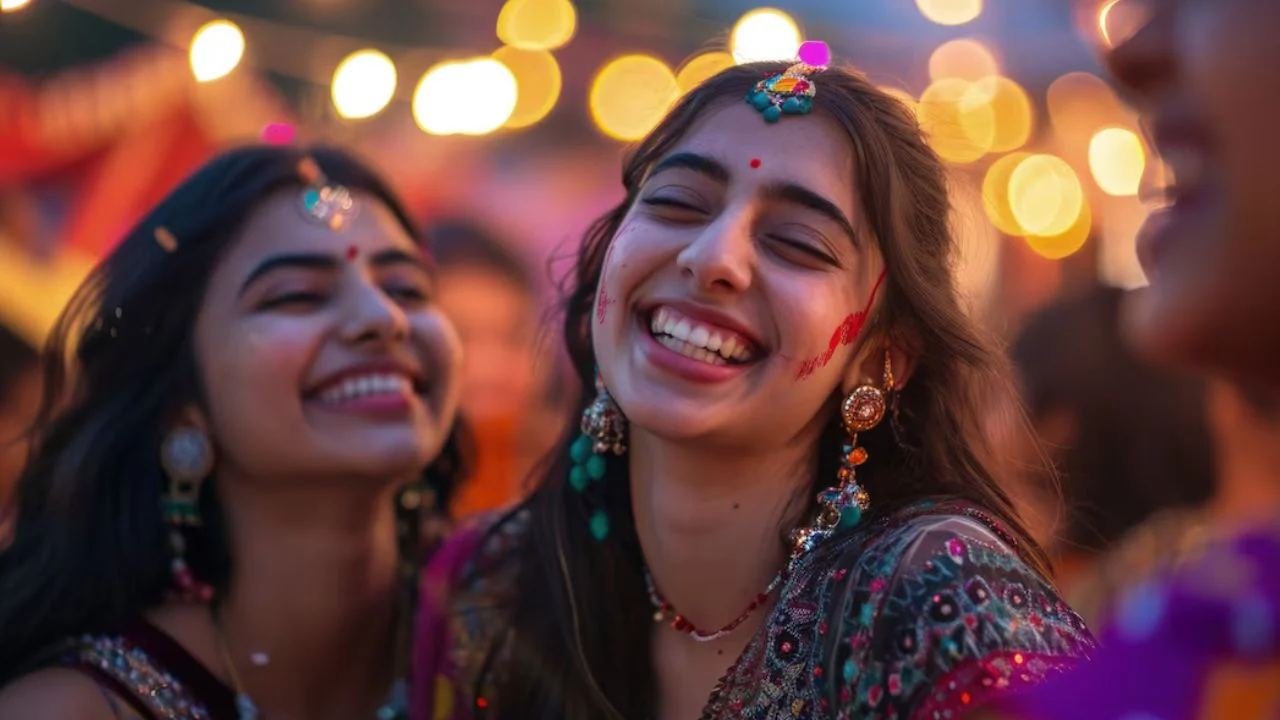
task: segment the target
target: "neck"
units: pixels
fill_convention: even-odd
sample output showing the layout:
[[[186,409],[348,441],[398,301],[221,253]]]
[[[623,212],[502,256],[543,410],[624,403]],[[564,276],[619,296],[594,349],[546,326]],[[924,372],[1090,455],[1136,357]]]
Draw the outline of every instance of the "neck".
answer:
[[[1253,407],[1252,411],[1236,412],[1229,428],[1215,433],[1215,451],[1217,462],[1217,489],[1208,506],[1210,521],[1220,527],[1234,527],[1274,519],[1280,510],[1280,481],[1276,469],[1280,464],[1280,417],[1269,413],[1256,412],[1262,408]]]
[[[220,611],[226,645],[240,682],[268,718],[371,717],[386,697],[394,678],[398,550],[396,540],[394,488],[388,487],[353,498],[351,488],[369,484],[369,478],[349,478],[343,484],[316,484],[308,497],[300,499],[295,491],[264,499],[258,491],[251,501],[235,501],[236,489],[249,484],[222,482],[225,506],[237,509],[229,521],[234,572]],[[264,667],[251,660],[259,652],[270,658]]]
[[[665,599],[701,630],[714,631],[736,618],[784,566],[788,556],[781,535],[798,524],[807,505],[804,495],[814,471],[814,441],[788,443],[786,448],[765,453],[731,453],[668,442],[632,426],[629,457],[632,499],[638,537],[655,584]]]

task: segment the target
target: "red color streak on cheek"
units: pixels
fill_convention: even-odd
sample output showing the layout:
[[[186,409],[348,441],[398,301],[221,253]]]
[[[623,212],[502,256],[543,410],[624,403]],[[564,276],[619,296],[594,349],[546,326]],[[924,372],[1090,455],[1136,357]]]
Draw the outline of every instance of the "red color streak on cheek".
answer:
[[[631,229],[631,225],[623,225],[611,241],[602,266],[596,306],[596,318],[598,324],[603,324],[605,319],[608,306],[616,301],[607,294],[607,273],[611,256],[621,240]]]
[[[795,379],[799,381],[807,378],[819,369],[824,367],[831,361],[839,347],[848,345],[855,341],[860,334],[871,306],[885,277],[886,272],[882,271],[875,284],[864,308],[845,317],[833,332],[826,350],[818,355],[801,362]]]

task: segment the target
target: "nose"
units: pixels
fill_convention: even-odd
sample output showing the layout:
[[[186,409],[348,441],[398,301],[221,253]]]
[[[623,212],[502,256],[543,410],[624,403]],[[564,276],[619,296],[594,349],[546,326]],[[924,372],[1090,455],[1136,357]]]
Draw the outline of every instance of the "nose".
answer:
[[[1157,3],[1150,0],[1122,0],[1117,6],[1124,5],[1129,13],[1128,26],[1112,48],[1104,57],[1105,64],[1117,83],[1132,101],[1140,105],[1150,101],[1153,95],[1173,83],[1176,70],[1174,47],[1175,3]]]
[[[352,344],[393,342],[407,339],[409,332],[409,320],[402,307],[381,288],[369,282],[363,281],[354,282],[345,300],[341,336],[344,341]]]
[[[700,291],[742,291],[750,287],[756,260],[756,252],[753,236],[752,220],[748,212],[736,213],[725,213],[704,228],[694,240],[679,253],[676,262],[683,275],[691,279]]]

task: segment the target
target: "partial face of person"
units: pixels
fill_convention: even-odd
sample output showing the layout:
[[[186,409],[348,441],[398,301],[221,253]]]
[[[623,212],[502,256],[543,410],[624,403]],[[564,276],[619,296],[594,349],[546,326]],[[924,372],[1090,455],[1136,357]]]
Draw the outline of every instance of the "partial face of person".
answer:
[[[462,411],[469,420],[480,422],[511,419],[527,412],[535,401],[536,377],[536,319],[532,299],[520,288],[497,272],[478,266],[461,265],[440,270],[438,281],[440,306],[458,330],[465,350],[461,386]]]
[[[867,228],[855,183],[852,144],[841,126],[819,112],[767,124],[756,110],[738,101],[712,110],[652,170],[607,250],[592,321],[594,350],[605,383],[632,424],[669,439],[703,439],[754,450],[783,444],[832,417],[824,407],[848,380],[857,344],[850,339],[850,317],[866,309],[884,263]]]
[[[1140,113],[1145,127],[1175,178],[1167,196],[1171,206],[1152,215],[1139,235],[1139,255],[1152,284],[1126,307],[1127,326],[1140,349],[1155,357],[1280,383],[1274,351],[1280,344],[1280,325],[1274,309],[1280,294],[1280,204],[1275,197],[1275,175],[1280,166],[1280,137],[1274,128],[1280,107],[1280,2],[1253,0],[1121,0],[1118,6],[1131,21],[1130,33],[1106,57],[1114,79]]]
[[[384,204],[357,193],[360,213],[338,232],[306,220],[298,210],[299,190],[271,196],[252,215],[213,274],[197,323],[196,344],[208,409],[206,421],[217,447],[219,468],[252,478],[271,477],[308,481],[325,477],[414,477],[434,459],[448,436],[457,409],[460,344],[453,328],[435,305],[433,280],[415,243]]]

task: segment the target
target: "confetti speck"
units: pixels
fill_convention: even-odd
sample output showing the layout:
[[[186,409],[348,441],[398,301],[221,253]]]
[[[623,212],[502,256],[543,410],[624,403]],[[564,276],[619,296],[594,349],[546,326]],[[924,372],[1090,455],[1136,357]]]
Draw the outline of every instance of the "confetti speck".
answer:
[[[176,237],[165,227],[157,227],[154,233],[155,240],[165,251],[171,253],[176,251],[178,244]]]

